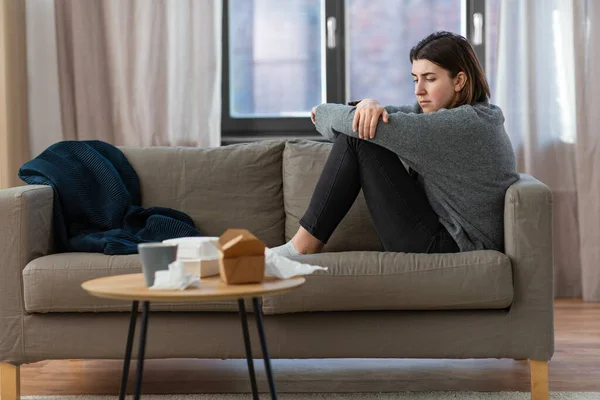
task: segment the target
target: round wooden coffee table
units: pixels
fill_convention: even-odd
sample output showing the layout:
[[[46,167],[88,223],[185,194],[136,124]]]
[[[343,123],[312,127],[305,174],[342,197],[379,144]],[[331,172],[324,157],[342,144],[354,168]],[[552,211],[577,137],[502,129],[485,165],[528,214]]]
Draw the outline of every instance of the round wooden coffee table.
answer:
[[[263,315],[258,296],[286,292],[301,285],[306,281],[302,276],[283,280],[266,278],[263,282],[256,284],[226,285],[218,276],[202,278],[198,288],[191,288],[183,290],[150,290],[145,286],[143,274],[139,273],[106,277],[83,282],[82,288],[94,296],[113,299],[132,300],[132,306],[126,348],[119,399],[124,400],[135,331],[139,302],[142,301],[142,324],[140,334],[134,400],[140,399],[150,302],[196,302],[218,300],[237,300],[241,320],[242,330],[253,398],[259,399],[253,363],[244,298],[252,299],[271,397],[276,400],[277,395],[271,368],[263,322]]]

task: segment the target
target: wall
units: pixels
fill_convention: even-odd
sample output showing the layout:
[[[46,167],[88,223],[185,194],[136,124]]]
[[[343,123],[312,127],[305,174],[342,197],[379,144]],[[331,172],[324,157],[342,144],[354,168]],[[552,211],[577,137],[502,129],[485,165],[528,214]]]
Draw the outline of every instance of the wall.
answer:
[[[29,159],[27,97],[27,70],[26,57],[25,4],[24,0],[1,0],[0,5],[0,189],[23,184],[17,176],[18,168]]]

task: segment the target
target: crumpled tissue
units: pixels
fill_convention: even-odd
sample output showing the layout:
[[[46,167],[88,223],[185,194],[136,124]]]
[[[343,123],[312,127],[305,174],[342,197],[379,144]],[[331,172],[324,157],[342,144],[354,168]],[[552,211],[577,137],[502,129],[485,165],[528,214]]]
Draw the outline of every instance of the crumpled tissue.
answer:
[[[298,262],[279,255],[275,253],[269,248],[265,248],[265,275],[279,278],[280,279],[287,279],[295,276],[312,274],[315,270],[327,270],[327,267],[315,266]]]
[[[192,286],[197,286],[201,279],[198,276],[184,272],[184,263],[181,261],[175,261],[168,265],[169,270],[156,271],[154,285],[148,289],[158,289],[183,290]]]

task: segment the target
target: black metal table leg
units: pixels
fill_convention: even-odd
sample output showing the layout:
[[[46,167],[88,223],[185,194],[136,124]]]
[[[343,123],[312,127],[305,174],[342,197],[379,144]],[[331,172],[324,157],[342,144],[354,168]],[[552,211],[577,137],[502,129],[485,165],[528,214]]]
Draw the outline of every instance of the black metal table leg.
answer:
[[[130,365],[131,357],[136,325],[138,310],[139,301],[132,301],[132,307],[130,317],[129,329],[127,339],[125,356],[122,373],[122,378],[119,395],[119,400],[124,400],[126,395],[126,390],[127,386],[129,369]]]
[[[244,299],[238,299],[238,306],[241,319],[242,328],[245,348],[246,356],[252,391],[253,400],[259,400],[259,398],[255,374],[249,333],[246,313]]]
[[[272,400],[277,400],[277,394],[274,380],[272,374],[270,359],[268,351],[266,338],[264,329],[263,320],[262,310],[260,306],[259,299],[255,297],[252,299],[256,318],[260,341],[265,367],[267,377]]]
[[[135,388],[134,400],[139,400],[140,398],[142,381],[146,342],[148,321],[149,315],[149,306],[150,302],[144,301],[142,304],[143,307],[142,312],[142,324],[140,333],[140,337],[138,355],[138,360],[136,377]]]

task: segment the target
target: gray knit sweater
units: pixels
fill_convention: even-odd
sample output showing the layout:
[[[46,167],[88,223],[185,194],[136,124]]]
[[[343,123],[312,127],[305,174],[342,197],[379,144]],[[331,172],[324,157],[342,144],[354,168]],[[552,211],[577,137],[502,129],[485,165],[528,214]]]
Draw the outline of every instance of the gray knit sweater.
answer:
[[[389,123],[379,121],[375,138],[369,140],[394,152],[407,164],[418,173],[432,207],[439,217],[441,223],[455,240],[461,251],[488,249],[504,251],[504,235],[503,226],[505,193],[508,187],[519,179],[515,166],[515,158],[511,143],[504,129],[504,117],[500,108],[483,101],[473,106],[467,105],[424,114],[418,104],[397,107],[391,106],[385,107],[389,114]],[[316,108],[316,130],[332,142],[340,133],[358,138],[358,133],[352,131],[352,123],[356,107],[337,104],[322,104]]]

